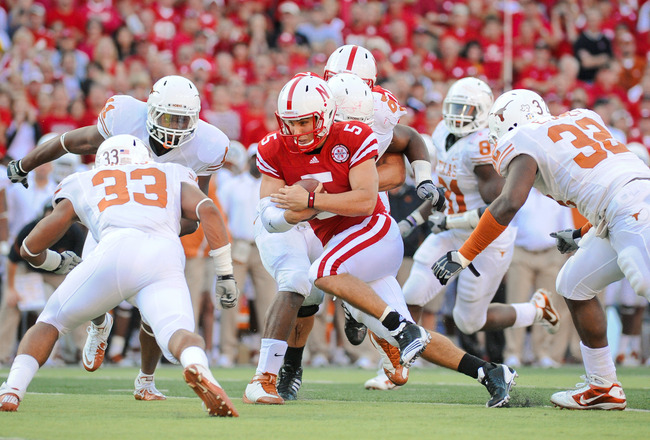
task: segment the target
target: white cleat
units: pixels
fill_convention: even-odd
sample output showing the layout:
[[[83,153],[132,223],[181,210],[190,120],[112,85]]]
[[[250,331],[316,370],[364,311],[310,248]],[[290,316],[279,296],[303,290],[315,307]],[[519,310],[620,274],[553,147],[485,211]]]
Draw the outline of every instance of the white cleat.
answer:
[[[167,400],[166,396],[159,391],[157,389],[155,385],[154,376],[150,375],[139,374],[136,378],[134,382],[135,389],[134,392],[134,396],[136,400],[148,401]]]
[[[113,317],[106,312],[105,317],[104,325],[100,327],[97,326],[91,322],[87,330],[88,334],[82,354],[82,359],[83,365],[86,370],[91,372],[97,370],[101,365],[104,359],[105,353],[107,346],[107,340],[113,324]]]
[[[546,329],[548,333],[553,334],[557,333],[560,327],[560,318],[559,314],[550,301],[550,293],[544,289],[538,289],[534,294],[530,301],[536,308],[536,317],[535,322],[540,322]]]
[[[217,384],[210,379],[211,375],[205,367],[197,364],[193,364],[185,368],[183,373],[186,383],[190,386],[203,402],[204,407],[210,416],[227,417],[238,417],[239,415],[232,403],[223,389]]]
[[[285,403],[283,398],[278,394],[276,385],[277,379],[277,375],[268,372],[263,374],[254,376],[251,381],[246,387],[243,397],[244,403],[253,404],[281,405]]]
[[[372,390],[393,390],[399,387],[393,383],[387,376],[383,371],[377,375],[377,376],[366,381],[364,385],[365,389]]]
[[[550,401],[556,406],[564,409],[583,410],[595,409],[606,410],[624,410],[626,407],[626,396],[621,386],[620,382],[611,382],[597,375],[594,374],[582,377],[586,382],[577,384],[575,390],[563,391],[552,394]]]

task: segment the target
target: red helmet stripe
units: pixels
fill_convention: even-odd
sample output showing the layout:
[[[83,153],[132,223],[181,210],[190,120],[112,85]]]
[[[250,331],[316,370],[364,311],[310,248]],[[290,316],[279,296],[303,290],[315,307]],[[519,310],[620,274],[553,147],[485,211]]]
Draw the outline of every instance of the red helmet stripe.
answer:
[[[348,71],[352,71],[352,68],[354,61],[358,48],[358,46],[354,45],[351,50],[350,57],[349,57],[346,69]]]
[[[289,92],[288,91],[287,106],[287,110],[292,110],[292,102],[294,91],[300,81],[303,77],[298,77],[291,86]]]

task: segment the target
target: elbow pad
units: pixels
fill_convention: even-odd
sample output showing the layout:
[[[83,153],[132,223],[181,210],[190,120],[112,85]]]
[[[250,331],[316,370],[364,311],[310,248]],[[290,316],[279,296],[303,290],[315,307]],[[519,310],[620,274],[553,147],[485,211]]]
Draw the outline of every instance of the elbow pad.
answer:
[[[294,225],[288,222],[285,218],[284,214],[285,210],[277,207],[272,203],[270,197],[264,197],[258,204],[258,209],[260,220],[267,231],[271,233],[278,233],[285,232],[291,229]]]

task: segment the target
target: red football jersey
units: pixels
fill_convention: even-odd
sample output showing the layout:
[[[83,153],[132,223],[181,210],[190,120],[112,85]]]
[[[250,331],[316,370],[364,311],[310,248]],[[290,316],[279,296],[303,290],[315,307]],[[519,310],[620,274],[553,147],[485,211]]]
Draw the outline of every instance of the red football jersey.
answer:
[[[274,178],[284,180],[287,185],[292,185],[301,180],[309,178],[316,179],[323,183],[324,190],[328,193],[339,193],[350,191],[349,172],[355,166],[367,160],[375,160],[378,154],[376,136],[370,127],[360,122],[339,122],[333,124],[327,139],[322,147],[309,153],[297,153],[290,151],[279,131],[270,133],[258,143],[257,165],[260,172]],[[363,221],[367,216],[350,217],[337,215],[321,215],[309,221],[317,237],[325,244],[336,234]],[[378,197],[373,215],[387,211]]]

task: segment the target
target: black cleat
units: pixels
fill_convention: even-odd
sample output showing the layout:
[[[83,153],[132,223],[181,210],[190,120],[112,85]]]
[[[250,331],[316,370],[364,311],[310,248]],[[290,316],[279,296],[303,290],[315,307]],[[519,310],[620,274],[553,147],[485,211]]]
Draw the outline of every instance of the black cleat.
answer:
[[[285,364],[281,368],[278,374],[277,389],[279,395],[285,400],[297,400],[297,395],[302,383],[302,375],[303,371],[302,367],[295,367]]]
[[[367,332],[367,327],[363,324],[355,320],[351,315],[349,311],[346,306],[342,302],[342,307],[344,311],[345,317],[344,331],[347,338],[350,343],[355,346],[360,345],[363,341],[366,336]]]
[[[518,375],[514,369],[502,364],[496,364],[496,368],[488,369],[487,374],[483,366],[478,370],[478,381],[485,386],[492,397],[486,404],[486,407],[492,408],[505,406],[509,402],[510,398],[509,392],[515,384],[515,379]]]
[[[399,328],[391,333],[398,342],[400,350],[400,362],[404,367],[409,368],[412,364],[421,354],[425,349],[431,339],[430,333],[422,327],[419,326],[411,322],[406,321],[401,324]]]

